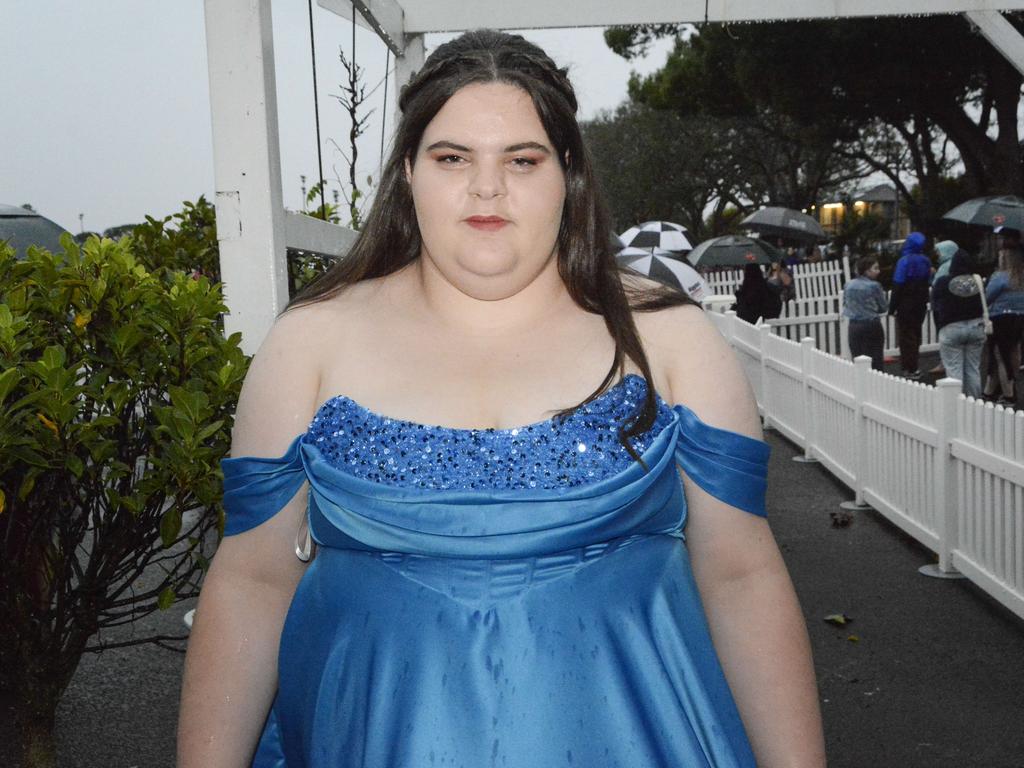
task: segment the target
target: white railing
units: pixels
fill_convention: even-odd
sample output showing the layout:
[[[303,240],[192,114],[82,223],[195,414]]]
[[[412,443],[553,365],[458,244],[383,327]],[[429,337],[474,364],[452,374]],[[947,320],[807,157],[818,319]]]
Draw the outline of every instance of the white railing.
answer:
[[[871,370],[867,356],[850,362],[817,349],[809,337],[799,343],[777,336],[770,326],[750,326],[730,312],[707,314],[734,347],[750,380],[766,427],[773,428],[802,448],[805,458],[817,460],[855,493],[855,502],[866,504],[938,555],[938,570],[947,573],[959,572],[1024,619],[1024,414],[962,395],[960,382],[943,378],[935,388]]]
[[[816,263],[798,264],[790,267],[794,280],[795,298],[801,299],[825,296],[834,296],[840,294],[845,283],[850,278],[849,263],[847,256],[841,259]],[[734,294],[743,279],[743,268],[735,269],[718,269],[705,276],[712,294]]]

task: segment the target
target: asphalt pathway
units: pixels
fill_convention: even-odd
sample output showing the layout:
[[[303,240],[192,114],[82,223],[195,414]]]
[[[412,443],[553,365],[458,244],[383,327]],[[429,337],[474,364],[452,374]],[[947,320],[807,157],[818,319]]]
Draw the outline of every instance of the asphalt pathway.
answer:
[[[966,582],[937,580],[918,575],[917,568],[935,558],[873,512],[857,512],[847,527],[834,527],[830,515],[850,494],[822,468],[791,461],[800,451],[776,434],[767,435],[774,452],[770,470],[769,511],[771,524],[788,564],[804,610],[814,653],[831,768],[1024,768],[1024,623]],[[60,768],[174,768],[174,735],[183,655],[152,646],[117,649],[84,659],[62,702],[57,725]],[[0,698],[0,765],[17,767],[8,703]],[[177,632],[187,604],[145,619],[134,632]],[[841,628],[825,621],[832,614],[844,614],[853,620]]]

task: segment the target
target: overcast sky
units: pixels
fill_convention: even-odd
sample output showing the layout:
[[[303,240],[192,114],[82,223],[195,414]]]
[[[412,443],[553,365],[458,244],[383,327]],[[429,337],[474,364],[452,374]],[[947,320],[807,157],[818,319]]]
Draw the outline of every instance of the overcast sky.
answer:
[[[0,204],[28,204],[73,232],[79,231],[79,213],[87,230],[100,231],[114,225],[141,221],[146,214],[158,217],[180,210],[182,201],[213,194],[212,148],[202,0],[102,0],[0,0],[0,29],[4,32],[0,49]],[[300,0],[275,0],[274,31],[285,207],[301,208],[300,177],[317,175],[307,3]],[[668,42],[655,47],[643,61],[626,62],[606,49],[600,29],[524,31],[569,70],[580,97],[583,119],[623,101],[630,71],[650,72],[664,63]],[[344,162],[326,139],[347,137],[348,123],[335,99],[343,75],[338,59],[339,45],[351,53],[351,24],[314,5],[321,121],[326,175],[348,175]],[[360,152],[359,175],[376,174],[381,144],[381,117],[387,116],[385,130],[390,131],[395,92],[392,81],[384,107],[382,87],[373,95],[374,115]],[[384,76],[385,48],[372,32],[359,28],[356,35],[356,59],[366,70],[365,82],[372,88]],[[450,36],[428,35],[428,51]]]

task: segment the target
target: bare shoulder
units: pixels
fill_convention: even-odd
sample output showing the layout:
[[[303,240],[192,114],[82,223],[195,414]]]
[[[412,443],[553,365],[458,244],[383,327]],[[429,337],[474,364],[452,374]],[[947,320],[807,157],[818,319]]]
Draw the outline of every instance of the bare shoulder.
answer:
[[[743,369],[733,350],[703,310],[695,305],[683,305],[650,312],[636,312],[634,318],[652,368],[663,382],[661,395],[672,404],[681,404],[690,409],[705,423],[761,439],[761,429],[755,401]]]
[[[323,335],[332,325],[333,308],[326,301],[291,309],[279,316],[260,345],[252,360],[240,395],[232,438],[232,456],[280,456],[295,437],[306,429],[315,409],[321,373],[321,355]]]

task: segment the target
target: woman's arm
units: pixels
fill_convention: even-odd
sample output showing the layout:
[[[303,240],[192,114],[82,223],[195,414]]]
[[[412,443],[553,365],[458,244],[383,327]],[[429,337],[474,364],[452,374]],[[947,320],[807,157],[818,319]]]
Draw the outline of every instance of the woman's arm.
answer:
[[[990,306],[1005,289],[1008,285],[1008,277],[1006,272],[995,272],[990,279],[986,291],[986,301]]]
[[[710,496],[684,476],[684,486],[688,509],[687,544],[716,649],[743,720],[760,768],[822,768],[825,764],[823,733],[809,642],[803,617],[785,566],[766,520],[735,508]],[[731,349],[705,317],[690,307],[669,311],[676,316],[674,353],[659,355],[668,368],[670,394],[707,424],[761,439],[760,422],[747,380]]]
[[[250,530],[222,540],[203,585],[186,657],[178,731],[178,768],[239,768],[249,765],[277,686],[277,650],[284,617],[305,565],[294,555],[295,536],[306,510],[305,487],[271,519]],[[252,362],[240,397],[232,439],[232,456],[280,457],[295,437],[305,430],[314,412],[320,382],[313,341],[317,336],[305,321],[311,313],[298,310],[279,319]]]
[[[878,315],[881,316],[887,315],[888,307],[884,291],[880,283],[875,283],[873,292],[873,296],[875,300],[875,308]]]

